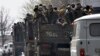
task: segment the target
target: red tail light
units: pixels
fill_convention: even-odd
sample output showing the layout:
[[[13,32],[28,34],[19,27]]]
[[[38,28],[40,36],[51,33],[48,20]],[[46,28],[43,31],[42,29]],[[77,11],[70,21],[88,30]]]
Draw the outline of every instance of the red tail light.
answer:
[[[85,52],[84,48],[81,48],[80,51],[80,56],[85,56]]]

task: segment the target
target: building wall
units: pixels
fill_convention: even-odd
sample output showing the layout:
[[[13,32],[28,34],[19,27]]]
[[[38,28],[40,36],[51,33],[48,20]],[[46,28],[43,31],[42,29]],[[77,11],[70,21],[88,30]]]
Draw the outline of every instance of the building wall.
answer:
[[[84,6],[88,5],[92,5],[94,7],[100,7],[100,0],[80,0],[81,4]]]

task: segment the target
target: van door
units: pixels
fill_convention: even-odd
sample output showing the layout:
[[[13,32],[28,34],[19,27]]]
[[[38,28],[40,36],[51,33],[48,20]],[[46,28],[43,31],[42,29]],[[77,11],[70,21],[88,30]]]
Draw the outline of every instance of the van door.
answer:
[[[100,56],[100,20],[87,20],[87,45],[88,49],[87,47],[88,54],[86,55],[91,56]]]

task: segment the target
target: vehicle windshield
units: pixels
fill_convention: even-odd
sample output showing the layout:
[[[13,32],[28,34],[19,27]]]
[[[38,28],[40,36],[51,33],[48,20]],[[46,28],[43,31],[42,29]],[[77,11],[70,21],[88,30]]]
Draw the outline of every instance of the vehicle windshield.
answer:
[[[7,49],[7,46],[3,47],[6,49]]]
[[[10,43],[10,47],[13,47],[12,43],[11,45]]]

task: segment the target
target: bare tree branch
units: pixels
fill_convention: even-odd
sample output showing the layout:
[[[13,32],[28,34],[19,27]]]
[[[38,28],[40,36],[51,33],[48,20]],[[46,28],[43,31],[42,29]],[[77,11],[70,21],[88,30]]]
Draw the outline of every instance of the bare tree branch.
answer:
[[[13,24],[14,22],[14,20],[12,20],[12,22],[7,26],[6,27],[6,31],[10,31],[9,30]]]
[[[12,20],[12,23],[9,23],[8,21],[10,18],[8,11],[4,8],[2,8],[4,7],[0,8],[0,29],[2,40],[2,47],[5,41],[5,37],[7,30],[8,32],[13,22]]]

